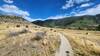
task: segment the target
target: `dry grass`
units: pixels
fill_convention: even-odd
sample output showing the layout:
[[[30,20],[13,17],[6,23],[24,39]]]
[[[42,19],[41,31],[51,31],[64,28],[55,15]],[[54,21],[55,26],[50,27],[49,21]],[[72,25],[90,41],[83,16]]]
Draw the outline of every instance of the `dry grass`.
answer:
[[[48,29],[44,27],[37,26],[30,23],[31,24],[23,23],[25,24],[15,23],[3,23],[5,24],[0,24],[0,28],[1,26],[0,31],[0,56],[54,56],[56,50],[59,46],[60,40],[59,42],[59,37],[56,32],[51,31]],[[34,39],[38,36],[37,35],[36,33],[38,32],[46,32],[46,35],[42,36],[44,38],[39,39],[41,40],[38,40]],[[27,31],[28,32],[23,32],[23,34],[18,34],[24,30],[22,29],[26,29]],[[20,27],[16,27],[16,25],[20,25]],[[28,24],[28,28],[26,27]],[[10,35],[15,34],[12,36]]]
[[[9,23],[11,22],[7,23],[0,24],[0,56],[53,56],[55,55],[55,51],[59,48],[60,42],[59,35],[58,37],[58,32],[62,32],[70,42],[72,46],[74,53],[75,56],[100,56],[100,32],[96,31],[88,31],[76,30],[60,29],[54,28],[56,29],[52,28],[40,27],[41,26],[34,25],[30,23],[31,24],[27,23]],[[24,29],[28,30],[29,31],[22,34],[18,34],[13,36],[9,36],[9,35],[11,32],[18,33],[22,31]],[[43,36],[38,40],[36,40],[37,34],[37,32],[43,32],[47,33],[43,35],[45,36]],[[20,25],[20,27],[16,27],[16,25]],[[26,27],[27,26],[29,27]]]
[[[69,40],[73,48],[73,49],[75,56],[100,56],[100,32],[96,31],[88,31],[82,30],[84,31],[80,30],[74,30],[62,29],[57,30],[59,31],[65,34],[65,35]]]

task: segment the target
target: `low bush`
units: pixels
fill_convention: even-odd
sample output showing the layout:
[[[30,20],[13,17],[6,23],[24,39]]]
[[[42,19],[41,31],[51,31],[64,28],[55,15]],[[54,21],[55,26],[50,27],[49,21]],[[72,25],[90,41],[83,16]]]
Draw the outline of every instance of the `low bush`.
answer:
[[[20,25],[16,25],[17,28],[21,26]]]
[[[46,34],[46,32],[37,32],[36,35],[35,40],[38,40],[43,39]]]
[[[100,25],[98,25],[97,30],[100,31]]]
[[[27,28],[30,26],[26,25],[26,29]]]
[[[16,32],[9,32],[9,35],[7,36],[11,37],[13,36],[17,36],[20,35]]]
[[[16,36],[20,35],[21,34],[27,33],[29,31],[25,29],[21,30],[23,31],[14,32],[14,31],[9,32],[9,37]]]

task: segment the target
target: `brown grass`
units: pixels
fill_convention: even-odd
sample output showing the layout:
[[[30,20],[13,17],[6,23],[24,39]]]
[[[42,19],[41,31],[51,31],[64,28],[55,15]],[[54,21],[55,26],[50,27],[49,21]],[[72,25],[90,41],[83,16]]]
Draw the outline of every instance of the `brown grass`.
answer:
[[[39,27],[34,27],[37,25],[34,25],[30,23],[31,24],[23,23],[24,24],[16,23],[12,23],[8,22],[10,23],[5,23],[0,25],[0,56],[54,56],[56,50],[59,46],[60,44],[59,37],[56,32],[52,31],[51,32],[48,28],[37,26]],[[37,31],[38,32],[46,32],[46,34],[47,35],[43,36],[43,38],[39,40],[35,40],[36,36]],[[11,32],[13,33],[14,31],[14,34],[22,31],[24,29],[28,30],[28,32],[22,34],[12,35],[14,36],[9,36],[10,31]],[[20,25],[20,27],[16,27],[16,25]],[[27,25],[28,27],[25,26]],[[7,27],[8,26],[10,27]]]
[[[99,56],[100,54],[100,32],[96,31],[92,31],[78,30],[74,30],[62,29],[58,30],[66,35],[65,36],[69,39],[69,40],[73,48],[74,54],[76,56]],[[87,35],[87,33],[88,33],[88,34]]]

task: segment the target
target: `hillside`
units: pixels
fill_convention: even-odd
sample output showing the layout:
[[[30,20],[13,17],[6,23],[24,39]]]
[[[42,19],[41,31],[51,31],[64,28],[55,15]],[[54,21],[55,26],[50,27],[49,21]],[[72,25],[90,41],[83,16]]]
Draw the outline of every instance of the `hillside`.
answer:
[[[31,23],[33,23],[41,26],[48,27],[59,28],[63,28],[76,29],[84,29],[93,30],[97,30],[95,29],[99,26],[97,25],[100,25],[100,15],[98,14],[99,15],[91,16],[90,15],[80,16],[68,17],[60,19],[56,19],[56,20],[51,19],[43,21],[35,21]]]
[[[23,22],[27,21],[28,23],[28,21],[21,17],[16,16],[12,16],[0,15],[0,23],[1,21],[10,22],[19,22],[19,21]]]
[[[49,29],[48,27],[48,29],[44,27],[41,27],[31,23],[20,17],[14,16],[0,16],[0,56],[54,56],[56,51],[56,50],[59,46],[60,41],[58,36],[56,32],[52,31],[48,31]]]
[[[93,31],[77,30],[64,29],[56,28],[42,27],[29,22],[26,20],[20,17],[14,16],[0,16],[0,20],[3,20],[1,21],[0,22],[0,56],[53,56],[61,54],[68,55],[73,55],[74,53],[74,56],[99,56],[100,54],[100,41],[98,40],[100,40],[99,36],[100,38],[100,32],[98,31]],[[93,19],[89,22],[88,21],[87,24],[90,23],[92,24],[95,22]],[[86,24],[86,19],[84,19],[84,20]],[[78,19],[79,23],[82,19],[79,21]],[[95,26],[97,23],[94,24]],[[62,20],[61,18],[60,20]],[[87,20],[89,21],[89,19]],[[91,23],[92,21],[93,23]]]

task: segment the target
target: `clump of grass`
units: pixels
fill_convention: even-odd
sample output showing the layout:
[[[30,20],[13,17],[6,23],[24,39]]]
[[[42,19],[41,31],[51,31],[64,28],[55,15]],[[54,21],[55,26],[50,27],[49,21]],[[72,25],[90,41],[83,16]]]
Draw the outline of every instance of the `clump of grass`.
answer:
[[[9,28],[9,26],[6,27]]]
[[[55,29],[54,32],[57,32]]]
[[[52,29],[51,27],[50,31],[54,30]]]
[[[17,32],[11,31],[9,33],[9,37],[16,36],[21,35],[19,34],[23,34],[29,32],[28,30],[24,29],[22,30]]]
[[[24,29],[18,33],[21,34],[29,32],[28,30]]]
[[[46,32],[38,32],[34,35],[36,35],[35,38],[35,40],[39,40],[44,38],[45,35],[46,37]]]
[[[17,28],[21,27],[19,26],[21,25],[16,25]]]
[[[27,28],[30,26],[26,25],[26,29]]]
[[[18,36],[18,33],[16,32],[9,32],[9,35],[7,36],[11,37],[14,36]]]

